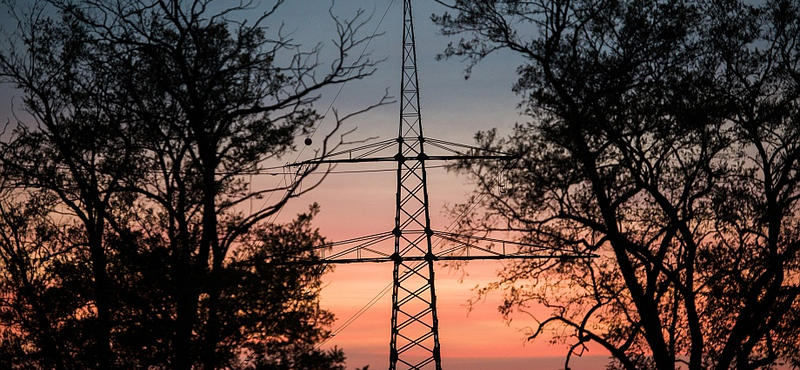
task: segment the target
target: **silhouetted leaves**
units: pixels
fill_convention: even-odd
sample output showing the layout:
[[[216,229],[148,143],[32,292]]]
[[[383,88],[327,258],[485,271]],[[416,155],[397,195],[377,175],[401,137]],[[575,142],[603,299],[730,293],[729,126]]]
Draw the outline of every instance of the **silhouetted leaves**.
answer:
[[[798,1],[786,0],[761,2],[729,1],[486,1],[456,0],[447,4],[453,12],[433,16],[445,34],[465,37],[445,50],[442,57],[465,57],[470,63],[467,71],[497,49],[510,49],[524,58],[514,90],[524,97],[521,106],[531,121],[517,125],[508,139],[480,132],[479,144],[520,155],[516,164],[462,163],[456,168],[474,177],[481,185],[475,198],[485,209],[460,222],[466,232],[511,231],[528,243],[595,252],[600,257],[565,266],[558,261],[519,262],[505,268],[498,282],[485,288],[505,290],[507,300],[501,310],[507,315],[535,303],[552,309],[552,317],[540,318],[531,338],[547,333],[556,341],[569,343],[569,356],[581,353],[586,342],[596,342],[615,357],[614,369],[673,369],[684,364],[690,369],[769,368],[800,359],[797,316],[800,311],[800,230],[799,226],[800,112]],[[502,193],[494,189],[499,178],[509,179]]]
[[[353,33],[366,21],[360,11],[348,22],[332,16],[337,59],[321,66],[320,48],[305,49],[282,35],[270,36],[268,25],[279,24],[271,7],[256,13],[255,4],[205,0],[177,1],[33,0],[21,3],[4,1],[18,22],[0,53],[0,78],[23,92],[24,114],[15,125],[8,123],[0,147],[0,365],[12,369],[343,369],[344,357],[341,350],[322,351],[315,346],[327,337],[332,315],[318,306],[319,278],[325,269],[279,263],[279,259],[314,259],[322,237],[309,225],[316,208],[287,226],[268,222],[290,200],[313,188],[315,183],[299,185],[317,166],[305,168],[276,188],[250,189],[248,174],[293,150],[295,136],[306,133],[321,116],[312,107],[323,87],[366,77],[374,73],[376,62],[353,48],[370,39]],[[344,143],[330,141],[333,132],[321,139],[320,156]],[[243,204],[263,198],[258,209],[244,213]],[[371,107],[386,103],[385,97]]]

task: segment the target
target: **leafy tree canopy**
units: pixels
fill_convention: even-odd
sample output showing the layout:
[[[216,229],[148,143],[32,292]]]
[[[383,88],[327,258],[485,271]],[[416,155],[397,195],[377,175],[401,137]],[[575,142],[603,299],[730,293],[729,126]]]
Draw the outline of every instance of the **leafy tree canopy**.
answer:
[[[294,150],[294,137],[307,133],[321,117],[312,106],[324,87],[369,77],[378,63],[359,49],[375,35],[363,37],[357,32],[368,20],[360,10],[349,21],[331,13],[334,53],[326,65],[319,44],[306,49],[282,33],[276,12],[283,0],[266,3],[205,0],[34,0],[25,2],[3,2],[17,21],[0,49],[0,79],[22,91],[25,115],[7,126],[0,147],[0,367],[11,369],[344,369],[342,350],[321,351],[316,345],[326,338],[333,316],[318,306],[319,278],[325,269],[280,264],[279,258],[316,258],[314,247],[324,240],[310,224],[317,207],[286,226],[271,222],[286,203],[318,185],[305,178],[319,166],[304,166],[277,188],[251,189],[248,178],[266,164]],[[320,156],[346,143],[330,140],[347,118],[387,102],[385,97],[355,113],[336,119],[336,129],[321,140]],[[245,213],[242,206],[254,201],[263,206]]]

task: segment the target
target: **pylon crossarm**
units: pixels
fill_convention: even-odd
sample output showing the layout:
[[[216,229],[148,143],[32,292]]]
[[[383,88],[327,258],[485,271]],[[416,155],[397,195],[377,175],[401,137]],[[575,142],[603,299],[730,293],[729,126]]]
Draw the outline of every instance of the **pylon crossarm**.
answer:
[[[355,257],[349,259],[354,259],[358,261],[363,261],[370,259],[390,260],[391,255],[375,249],[364,246],[356,246],[332,255],[322,258],[320,262],[327,263],[336,263],[336,261],[343,261],[348,259],[347,256],[351,255],[355,255]],[[370,257],[364,257],[365,252],[370,254]]]
[[[478,147],[471,145],[452,142],[442,140],[433,138],[425,138],[425,143],[430,146],[436,147],[464,158],[469,157],[481,157],[490,156],[495,159],[500,158],[504,158],[511,159],[519,157],[508,153],[491,149]]]
[[[362,261],[372,259],[384,260],[388,261],[392,254],[374,247],[377,245],[394,237],[390,232],[385,232],[363,237],[332,243],[318,247],[320,259],[320,263],[324,264],[331,263],[348,263],[343,261],[351,260],[354,261]]]
[[[324,163],[337,163],[337,161],[348,160],[356,162],[364,162],[369,161],[370,156],[385,150],[390,153],[397,141],[393,139],[367,144],[357,147],[330,153],[320,157],[313,158],[308,160],[287,164],[290,167],[301,166],[309,164]],[[377,157],[371,161],[388,161],[392,160],[381,157]]]
[[[319,157],[285,165],[289,167],[295,167],[313,164],[324,164],[351,163],[408,161],[422,160],[427,161],[472,160],[510,160],[518,157],[507,153],[469,145],[449,142],[431,138],[405,137],[400,139],[393,139],[372,143],[349,149],[335,152]],[[428,145],[428,153],[424,154],[418,153],[418,145],[412,145],[422,141]],[[407,144],[402,156],[396,155],[396,145],[398,141]],[[438,148],[437,153],[430,153],[432,148]]]
[[[498,160],[511,159],[514,157],[499,155],[479,155],[475,156],[457,155],[425,155],[423,159],[418,156],[404,156],[400,157],[396,156],[388,157],[349,158],[342,158],[338,159],[334,158],[326,159],[326,157],[289,164],[286,166],[301,166],[311,164],[326,164],[349,163],[382,162],[407,161],[417,160],[436,161],[461,160],[469,159]]]
[[[316,253],[318,258],[311,259],[305,258],[286,258],[286,256],[268,256],[262,260],[256,261],[244,261],[236,263],[239,265],[248,265],[268,263],[282,265],[320,265],[365,262],[388,262],[392,261],[392,254],[388,252],[389,248],[377,248],[375,246],[381,243],[393,240],[394,236],[391,232],[384,232],[375,234],[323,244],[312,247],[312,251]]]
[[[535,259],[558,258],[593,258],[598,256],[594,254],[574,251],[560,248],[548,247],[527,243],[476,236],[467,236],[450,232],[434,231],[432,236],[455,245],[436,253],[436,260],[445,261],[460,261],[486,259],[490,260],[497,259]],[[478,244],[487,242],[488,246]]]
[[[373,242],[376,240],[382,240],[383,237],[392,236],[391,232],[382,232],[379,233],[338,241],[323,244],[319,246],[315,247],[315,249],[324,249],[350,244],[362,242]]]
[[[334,264],[398,262],[450,261],[518,259],[574,258],[594,258],[598,255],[550,247],[486,237],[470,236],[441,231],[432,231],[432,236],[450,245],[431,256],[425,254],[423,250],[414,246],[424,242],[425,230],[403,230],[401,236],[406,245],[399,255],[394,255],[390,242],[395,236],[393,232],[385,232],[323,244],[312,248],[318,251],[319,258],[311,260],[301,259],[287,259],[283,257],[267,258],[267,262],[275,264],[294,264],[315,265]],[[238,263],[243,265],[249,263],[245,261]],[[423,267],[417,266],[412,272]],[[248,264],[255,264],[255,260]]]

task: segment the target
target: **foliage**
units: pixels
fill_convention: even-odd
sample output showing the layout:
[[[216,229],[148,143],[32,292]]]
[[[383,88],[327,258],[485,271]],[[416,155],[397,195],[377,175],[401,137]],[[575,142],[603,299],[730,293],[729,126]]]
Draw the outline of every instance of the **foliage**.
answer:
[[[477,134],[480,144],[519,155],[514,165],[462,162],[456,168],[471,175],[480,185],[474,200],[484,207],[460,223],[465,232],[511,231],[528,243],[597,253],[600,258],[575,261],[518,262],[504,269],[498,281],[483,290],[500,289],[507,293],[502,311],[508,315],[536,304],[551,308],[551,316],[538,319],[531,339],[548,333],[554,340],[571,344],[565,366],[592,341],[606,349],[614,358],[613,368],[692,369],[742,369],[773,368],[781,364],[800,367],[800,231],[799,214],[800,124],[800,2],[777,0],[754,4],[736,0],[668,1],[579,0],[573,1],[457,0],[447,5],[453,11],[432,17],[447,35],[465,35],[461,41],[451,44],[441,57],[464,57],[469,61],[468,74],[476,63],[497,50],[510,50],[524,57],[514,89],[523,98],[521,107],[531,122],[517,125],[509,138],[499,138],[494,130]],[[497,178],[509,179],[504,192],[494,190]]]
[[[251,190],[247,179],[267,162],[294,150],[294,137],[306,133],[321,117],[312,107],[324,87],[364,78],[373,73],[377,62],[353,49],[371,39],[355,34],[366,21],[360,11],[349,21],[334,16],[336,56],[324,67],[320,46],[306,50],[278,30],[275,37],[270,34],[281,0],[261,12],[255,3],[205,0],[181,1],[36,0],[24,3],[6,3],[19,24],[0,52],[0,76],[23,93],[25,116],[7,130],[0,146],[3,184],[0,202],[0,256],[2,263],[0,318],[0,363],[11,369],[207,368],[211,369],[343,368],[344,356],[340,350],[320,351],[315,345],[325,338],[333,316],[318,306],[320,268],[281,266],[266,256],[281,254],[311,259],[322,238],[309,225],[316,208],[289,225],[272,225],[269,220],[290,200],[314,188],[318,182],[299,186],[317,166],[305,166],[278,188]],[[350,115],[337,119],[336,129],[323,138],[319,156],[347,143],[329,140]],[[242,205],[259,199],[263,207],[244,214]],[[364,110],[386,103],[386,96]]]

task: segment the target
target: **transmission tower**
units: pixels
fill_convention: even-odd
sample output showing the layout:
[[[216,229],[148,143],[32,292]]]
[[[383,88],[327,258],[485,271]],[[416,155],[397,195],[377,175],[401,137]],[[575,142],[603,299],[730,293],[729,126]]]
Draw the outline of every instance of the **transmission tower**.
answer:
[[[411,0],[404,0],[403,42],[399,132],[397,139],[397,178],[395,226],[392,232],[395,239],[392,300],[390,355],[390,370],[397,370],[399,362],[401,368],[422,369],[433,363],[436,370],[441,370],[441,359],[434,279],[434,255],[432,249],[428,191],[427,186],[426,157],[420,110],[420,101]],[[415,262],[408,257],[423,258],[423,261]]]
[[[507,160],[512,158],[506,154],[424,137],[420,110],[419,82],[411,0],[403,0],[403,41],[399,129],[397,138],[326,155],[322,157],[294,164],[300,166],[307,164],[375,162],[390,161],[396,162],[396,193],[395,226],[391,231],[332,243],[320,247],[330,251],[315,264],[334,264],[377,262],[393,262],[393,279],[389,370],[405,370],[442,369],[434,277],[434,265],[436,261],[496,259],[586,258],[586,254],[576,254],[569,251],[482,237],[466,236],[431,229],[426,163],[434,160],[481,159]],[[433,238],[445,241],[450,246],[438,252],[433,249]],[[391,253],[381,249],[377,245],[394,239],[394,249]],[[389,156],[376,155],[390,150],[396,147],[396,154]],[[430,147],[445,154],[431,155],[425,151]]]

